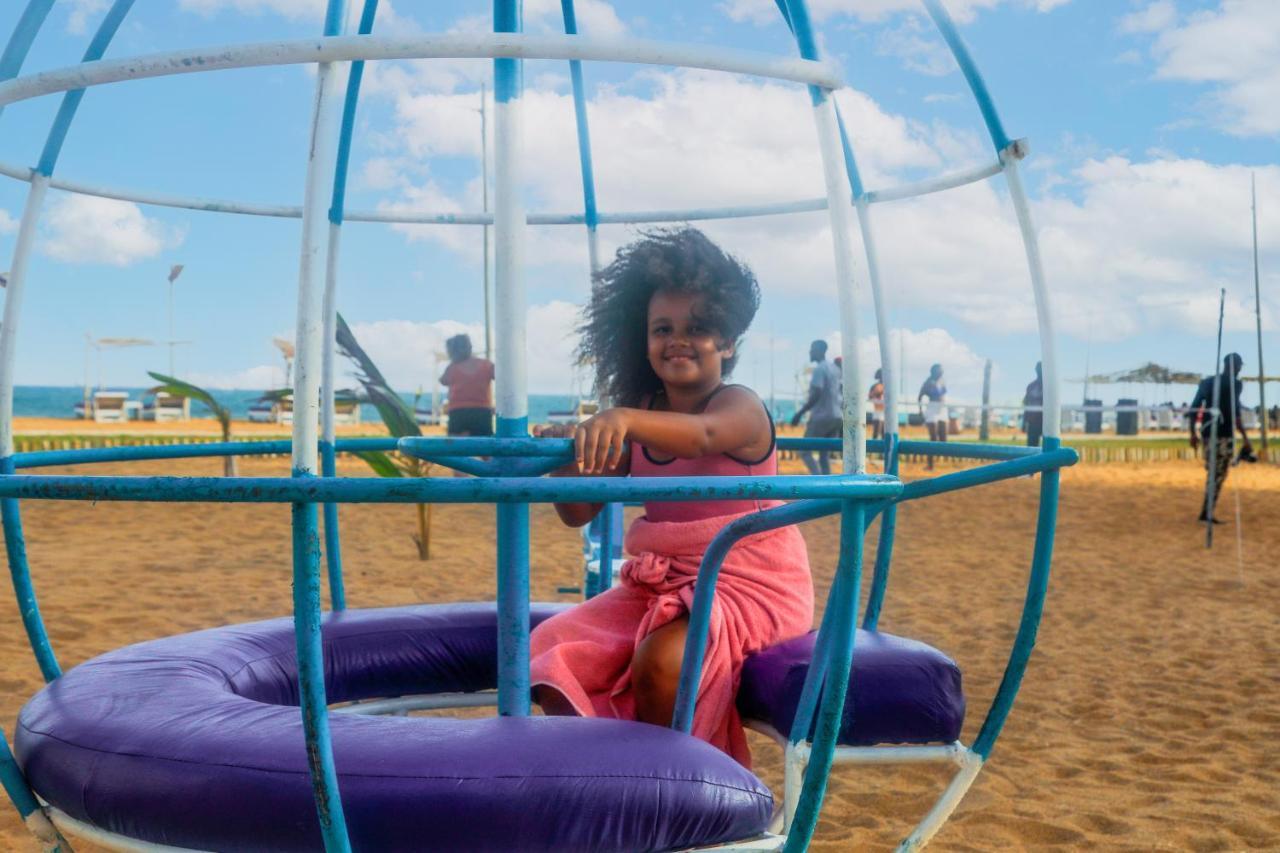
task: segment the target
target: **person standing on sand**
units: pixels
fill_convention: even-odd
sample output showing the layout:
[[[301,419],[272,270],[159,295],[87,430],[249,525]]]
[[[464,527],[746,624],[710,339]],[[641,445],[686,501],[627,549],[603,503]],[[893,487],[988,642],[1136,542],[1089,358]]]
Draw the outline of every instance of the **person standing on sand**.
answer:
[[[1206,485],[1206,494],[1199,517],[1200,522],[1210,519],[1234,458],[1234,433],[1238,427],[1242,439],[1241,458],[1252,461],[1253,457],[1252,447],[1240,414],[1240,398],[1244,383],[1238,378],[1244,362],[1238,353],[1230,353],[1224,359],[1222,373],[1202,380],[1192,401],[1189,414],[1191,447],[1198,451],[1202,440],[1205,446],[1204,455],[1207,479],[1212,482],[1213,507],[1208,504],[1209,481]],[[1216,446],[1211,447],[1216,422]],[[1217,401],[1214,400],[1215,383],[1217,387]],[[1215,516],[1212,523],[1222,523]]]
[[[1038,361],[1035,367],[1036,378],[1027,386],[1024,396],[1023,424],[1027,437],[1027,447],[1040,447],[1043,431],[1043,391],[1042,364]]]
[[[945,402],[947,389],[943,379],[943,370],[941,365],[936,363],[931,366],[929,376],[922,385],[917,397],[917,403],[924,401],[922,413],[930,441],[946,442],[947,438],[947,409]],[[929,455],[926,468],[931,471],[934,466],[934,457]]]
[[[885,426],[885,390],[882,378],[882,369],[877,369],[875,373],[875,380],[868,391],[868,400],[872,405],[872,439],[883,439]]]
[[[491,387],[495,374],[493,362],[473,356],[471,339],[465,333],[448,338],[445,345],[450,362],[439,382],[448,388],[448,435],[493,436],[493,408]]]
[[[825,360],[828,346],[824,340],[816,340],[811,343],[809,358],[815,365],[811,378],[808,399],[792,418],[791,425],[796,427],[807,412],[809,417],[804,434],[805,438],[823,438],[840,437],[842,429],[840,373],[834,364]],[[810,451],[804,451],[799,455],[810,474],[830,474],[830,454],[823,450],[816,455]]]

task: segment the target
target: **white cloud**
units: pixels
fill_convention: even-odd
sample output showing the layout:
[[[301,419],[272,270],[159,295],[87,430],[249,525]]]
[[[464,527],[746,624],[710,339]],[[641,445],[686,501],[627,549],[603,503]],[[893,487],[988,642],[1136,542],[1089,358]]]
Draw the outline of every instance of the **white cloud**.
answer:
[[[236,389],[263,390],[282,387],[284,380],[284,369],[282,364],[275,365],[258,365],[235,372],[196,372],[184,377],[186,381],[206,389],[221,390]]]
[[[95,19],[108,8],[108,0],[71,0],[67,4],[69,13],[66,25],[67,32],[73,35],[84,35],[88,32],[90,20]]]
[[[137,205],[129,202],[78,195],[66,195],[51,205],[45,216],[46,233],[39,247],[45,254],[57,260],[71,263],[104,264],[123,267],[157,255],[182,243],[184,236],[182,231],[145,216]]]
[[[1194,13],[1178,24],[1175,14],[1158,3],[1122,20],[1122,28],[1128,26],[1131,31],[1159,32],[1151,51],[1158,62],[1157,78],[1215,85],[1206,108],[1217,128],[1238,136],[1280,136],[1280,59],[1280,4],[1272,0],[1219,0],[1218,8]]]
[[[313,19],[322,21],[325,13],[325,4],[307,0],[180,0],[179,5],[180,9],[209,17],[226,11],[251,15],[274,14],[294,20]]]
[[[1126,15],[1121,18],[1119,24],[1119,30],[1123,33],[1155,33],[1170,27],[1177,21],[1177,9],[1172,0],[1155,0],[1139,10]]]
[[[19,224],[18,220],[13,217],[7,210],[0,209],[0,234],[8,234],[16,232]]]
[[[809,5],[811,16],[817,22],[840,16],[849,16],[864,22],[877,22],[899,13],[917,13],[921,10],[919,0],[814,0]],[[1065,4],[1071,0],[952,0],[946,4],[948,11],[957,22],[962,24],[970,22],[978,12],[995,8],[1001,5],[1012,5],[1047,12]],[[734,21],[768,25],[782,20],[774,0],[725,0],[717,7]]]

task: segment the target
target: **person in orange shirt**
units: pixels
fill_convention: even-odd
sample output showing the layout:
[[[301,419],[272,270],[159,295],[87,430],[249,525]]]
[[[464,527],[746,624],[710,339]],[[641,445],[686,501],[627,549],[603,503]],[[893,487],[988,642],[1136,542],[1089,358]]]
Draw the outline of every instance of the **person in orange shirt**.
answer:
[[[872,415],[873,439],[880,439],[884,437],[885,423],[885,389],[882,377],[882,369],[876,369],[875,380],[868,391],[868,399],[872,404]]]
[[[473,356],[471,340],[467,334],[459,334],[448,339],[445,343],[450,362],[439,382],[448,388],[448,435],[493,436],[493,409],[491,385],[494,379],[494,365],[489,360]]]

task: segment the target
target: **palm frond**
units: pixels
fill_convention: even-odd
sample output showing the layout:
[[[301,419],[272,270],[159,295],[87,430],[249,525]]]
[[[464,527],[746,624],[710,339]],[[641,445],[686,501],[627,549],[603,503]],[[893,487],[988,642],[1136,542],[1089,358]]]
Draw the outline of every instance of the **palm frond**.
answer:
[[[338,313],[337,320],[336,341],[339,351],[354,363],[357,371],[356,376],[361,385],[368,400],[375,408],[391,435],[398,437],[421,435],[420,430],[413,411],[388,384],[368,354],[362,349],[342,316]]]
[[[360,451],[354,454],[367,463],[378,477],[400,477],[404,475],[401,469],[386,452],[375,451]]]
[[[231,412],[217,401],[208,391],[192,384],[179,379],[155,372],[148,371],[148,375],[161,384],[149,390],[152,394],[162,392],[185,398],[198,400],[211,410],[219,422],[225,435],[229,432],[231,420]]]

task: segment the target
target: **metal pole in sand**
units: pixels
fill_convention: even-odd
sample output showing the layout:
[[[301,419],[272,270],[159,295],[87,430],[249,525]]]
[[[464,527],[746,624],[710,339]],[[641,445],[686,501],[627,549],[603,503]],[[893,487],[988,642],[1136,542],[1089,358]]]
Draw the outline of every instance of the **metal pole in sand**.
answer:
[[[1265,393],[1266,377],[1263,356],[1258,242],[1256,187],[1256,176],[1251,173],[1251,198],[1253,265],[1255,293],[1255,313],[1258,359],[1260,405],[1261,437],[1260,445],[1263,461],[1270,461],[1268,446],[1268,412]]]
[[[1233,497],[1235,517],[1235,532],[1237,548],[1237,557],[1238,575],[1240,586],[1244,587],[1242,515],[1239,482],[1233,489]],[[1240,414],[1237,399],[1235,374],[1228,378],[1230,390],[1230,403],[1232,415],[1233,429],[1238,428],[1243,429],[1243,422],[1238,420]],[[1230,465],[1238,465],[1238,460],[1233,451]],[[1234,432],[1231,443],[1234,448]],[[1235,362],[1233,358],[1233,371]]]
[[[1220,304],[1212,397],[1208,413],[1210,418],[1210,440],[1206,449],[1207,465],[1205,515],[1206,531],[1206,548],[1211,549],[1213,542],[1214,510],[1216,482],[1216,469],[1218,434],[1218,420],[1221,414],[1218,407],[1220,398],[1222,346],[1222,334],[1225,299],[1225,287],[1220,292]]]

